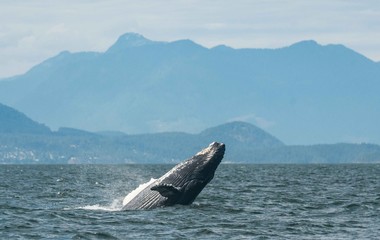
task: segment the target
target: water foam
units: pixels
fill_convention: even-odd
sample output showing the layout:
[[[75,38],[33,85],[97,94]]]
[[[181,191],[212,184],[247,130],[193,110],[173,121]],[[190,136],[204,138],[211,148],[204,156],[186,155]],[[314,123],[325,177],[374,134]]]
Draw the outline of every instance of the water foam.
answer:
[[[105,205],[103,206],[98,204],[92,205],[88,205],[81,207],[74,208],[77,209],[91,210],[102,211],[121,211],[120,200],[115,199],[110,205]],[[67,210],[71,210],[69,209],[64,209]]]
[[[88,205],[71,208],[64,208],[64,210],[80,209],[98,211],[120,211],[124,205],[125,206],[128,203],[143,190],[152,183],[158,179],[151,178],[150,181],[141,184],[135,189],[128,194],[127,195],[121,203],[121,199],[116,199],[109,205],[102,205],[98,204],[92,205]]]
[[[139,185],[137,188],[132,191],[124,198],[123,202],[123,206],[125,206],[127,204],[143,190],[148,186],[158,179],[151,178],[150,181],[147,182]]]

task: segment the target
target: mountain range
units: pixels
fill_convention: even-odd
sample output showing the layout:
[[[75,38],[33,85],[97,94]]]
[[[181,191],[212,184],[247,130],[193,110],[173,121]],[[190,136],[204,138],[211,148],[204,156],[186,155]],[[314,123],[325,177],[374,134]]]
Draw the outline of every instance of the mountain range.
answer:
[[[224,142],[228,146],[223,163],[380,163],[380,146],[372,144],[343,144],[300,146],[289,146],[265,131],[249,123],[241,122],[231,122],[207,129],[195,134],[180,132],[169,132],[150,134],[140,134],[130,135],[120,132],[90,132],[78,129],[63,127],[53,132],[46,126],[31,119],[24,114],[10,107],[0,104],[0,164],[73,164],[77,163],[94,164],[145,163],[176,163],[189,157],[214,141]]]
[[[380,129],[378,125],[380,121],[380,64],[342,45],[321,45],[314,41],[303,41],[290,46],[277,49],[236,49],[226,46],[217,46],[213,48],[206,48],[190,40],[167,42],[152,41],[134,33],[123,34],[106,52],[84,52],[72,53],[65,51],[37,65],[24,74],[0,80],[0,102],[15,108],[26,114],[38,122],[46,124],[54,129],[64,126],[94,132],[111,130],[134,134],[182,131],[196,134],[207,128],[227,122],[245,121],[256,125],[289,144],[307,144],[349,142],[354,143],[361,142],[380,143]]]

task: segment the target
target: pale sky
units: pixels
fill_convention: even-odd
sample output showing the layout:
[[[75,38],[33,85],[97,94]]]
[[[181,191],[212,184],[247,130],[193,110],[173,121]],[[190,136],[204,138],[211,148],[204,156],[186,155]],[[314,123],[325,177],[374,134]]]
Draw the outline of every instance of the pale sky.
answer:
[[[181,39],[190,39],[206,47],[211,47],[222,44],[237,48],[277,48],[287,46],[299,41],[312,39],[322,44],[342,44],[358,52],[375,61],[380,61],[380,0],[229,0],[142,0],[138,1],[124,0],[0,0],[0,78],[22,74],[35,65],[65,50],[73,52],[94,51],[103,52],[116,41],[119,36],[127,32],[139,33],[152,40],[163,41],[173,41]]]

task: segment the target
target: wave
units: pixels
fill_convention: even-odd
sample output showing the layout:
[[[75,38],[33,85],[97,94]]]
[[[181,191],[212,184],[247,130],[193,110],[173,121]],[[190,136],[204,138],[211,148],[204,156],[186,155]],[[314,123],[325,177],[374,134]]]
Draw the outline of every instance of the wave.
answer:
[[[66,208],[63,210],[81,209],[87,210],[104,211],[120,211],[122,208],[121,202],[119,199],[115,199],[110,205],[99,205],[101,204],[89,205],[81,206],[73,208]]]
[[[86,210],[103,211],[121,211],[123,206],[127,204],[129,202],[144,189],[158,179],[151,178],[148,182],[140,184],[137,188],[133,190],[125,196],[125,197],[122,202],[121,199],[114,199],[112,203],[108,205],[104,205],[98,204],[81,206],[73,208],[66,208],[63,210],[82,209]]]

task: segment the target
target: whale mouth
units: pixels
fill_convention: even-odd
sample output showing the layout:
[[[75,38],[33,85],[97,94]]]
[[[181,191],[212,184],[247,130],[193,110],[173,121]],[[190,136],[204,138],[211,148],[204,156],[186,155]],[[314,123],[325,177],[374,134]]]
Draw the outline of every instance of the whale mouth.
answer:
[[[189,179],[194,180],[199,182],[203,182],[206,184],[210,182],[213,178],[216,170],[220,164],[224,156],[225,150],[225,144],[223,143],[214,142],[209,145],[209,146],[206,160],[199,164],[194,172],[194,175]]]

